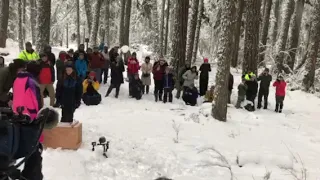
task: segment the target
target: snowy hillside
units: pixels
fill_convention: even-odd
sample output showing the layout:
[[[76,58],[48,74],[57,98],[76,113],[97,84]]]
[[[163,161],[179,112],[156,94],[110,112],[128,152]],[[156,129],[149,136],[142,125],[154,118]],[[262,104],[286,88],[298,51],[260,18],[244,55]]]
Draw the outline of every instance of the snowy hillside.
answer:
[[[185,106],[181,100],[174,99],[174,104],[155,103],[152,94],[146,95],[139,101],[128,98],[128,84],[124,84],[121,88],[119,99],[115,99],[112,92],[109,98],[104,98],[102,104],[95,107],[88,107],[83,105],[75,112],[75,118],[83,123],[83,146],[77,151],[58,150],[48,149],[43,153],[43,172],[46,180],[86,180],[90,179],[99,180],[149,180],[161,176],[166,176],[178,180],[229,180],[231,175],[230,169],[235,180],[261,180],[270,175],[271,180],[293,180],[295,175],[302,180],[303,172],[307,172],[307,179],[314,180],[320,177],[319,163],[320,159],[320,144],[319,115],[320,100],[312,95],[297,91],[289,92],[285,100],[284,113],[276,114],[273,110],[275,102],[273,96],[275,90],[271,87],[270,98],[270,110],[259,110],[253,113],[236,109],[231,105],[228,110],[228,119],[226,123],[213,120],[210,115],[211,104],[202,104],[200,99],[198,107]],[[100,136],[105,136],[110,142],[109,159],[102,157],[102,150],[91,151],[91,141],[97,141]],[[235,84],[232,99],[234,105],[236,99],[236,88],[241,75],[234,72],[235,78]],[[17,49],[7,49],[13,54],[9,56],[8,62],[17,55]],[[100,91],[104,96],[109,85],[103,85]],[[209,77],[212,85],[215,75],[215,69]],[[53,48],[56,54],[62,48]],[[138,57],[142,56],[140,51]]]

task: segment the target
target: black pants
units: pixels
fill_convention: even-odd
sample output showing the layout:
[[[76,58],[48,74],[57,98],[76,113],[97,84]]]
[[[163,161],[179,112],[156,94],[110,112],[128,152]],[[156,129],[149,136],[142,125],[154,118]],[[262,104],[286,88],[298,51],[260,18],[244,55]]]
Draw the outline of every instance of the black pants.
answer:
[[[154,91],[155,101],[159,101],[158,100],[162,101],[163,87],[163,81],[161,80],[154,80],[155,86]]]
[[[62,107],[62,113],[61,122],[73,122],[73,118],[75,110],[74,108],[66,107]]]
[[[132,82],[134,78],[134,74],[128,73],[129,85],[129,96],[132,96]]]
[[[264,104],[264,108],[266,109],[268,105],[268,100],[269,90],[261,89],[260,87],[258,95],[258,103],[257,107],[260,108],[262,107],[262,99],[263,97]]]
[[[149,87],[149,85],[145,85],[143,88],[142,93],[143,91],[143,95],[144,93],[148,94],[149,92],[150,85]]]
[[[102,68],[101,71],[101,80],[103,80],[103,83],[106,84],[108,79],[108,76],[109,68]],[[103,79],[102,77],[103,75]]]
[[[23,171],[22,172],[22,177],[28,180],[41,180],[43,179],[42,168],[42,156],[41,156],[43,148],[41,144],[39,144],[39,146],[35,152],[26,160]]]
[[[108,89],[106,95],[106,97],[109,96],[109,95],[112,91],[115,87],[116,89],[116,93],[115,97],[117,98],[119,94],[121,84],[111,84]]]
[[[169,97],[169,102],[172,102],[173,97],[172,92],[172,88],[164,88],[164,92],[163,101],[165,104],[168,100]]]
[[[199,92],[200,96],[204,96],[205,95],[207,90],[208,90],[208,79],[206,78],[201,78],[200,76],[199,88]]]
[[[285,98],[285,96],[276,96],[276,111],[280,110],[281,112],[283,108],[283,102]]]

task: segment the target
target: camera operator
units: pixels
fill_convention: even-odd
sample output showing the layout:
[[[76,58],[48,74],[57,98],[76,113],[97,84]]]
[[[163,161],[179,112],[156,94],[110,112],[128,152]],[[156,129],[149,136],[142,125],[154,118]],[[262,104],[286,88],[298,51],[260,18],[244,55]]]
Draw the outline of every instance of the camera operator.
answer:
[[[268,104],[268,100],[269,90],[270,84],[272,80],[272,76],[269,74],[269,70],[270,69],[266,68],[265,69],[259,76],[257,79],[259,81],[261,81],[258,96],[258,104],[257,108],[260,109],[262,106],[262,98],[264,98],[264,109],[267,109]]]
[[[12,105],[12,99],[10,98],[10,94],[9,92],[13,85],[13,83],[16,77],[18,72],[22,71],[26,66],[25,67],[26,63],[22,60],[18,59],[14,59],[12,64],[11,62],[8,67],[6,67],[0,68],[0,107],[11,107]]]
[[[35,69],[28,63],[25,70],[19,71],[15,80],[13,84],[13,94],[12,109],[15,114],[18,114],[18,107],[24,107],[22,114],[27,114],[30,118],[31,122],[32,121],[37,119],[37,115],[42,106],[41,96],[40,89],[38,84],[34,78],[33,74],[36,74],[36,72],[31,72]],[[41,142],[43,141],[43,137],[41,135],[38,146],[31,156],[26,159],[25,163],[24,168],[21,175],[26,179],[31,180],[43,180],[42,169],[42,147]],[[25,137],[27,139],[30,137]]]

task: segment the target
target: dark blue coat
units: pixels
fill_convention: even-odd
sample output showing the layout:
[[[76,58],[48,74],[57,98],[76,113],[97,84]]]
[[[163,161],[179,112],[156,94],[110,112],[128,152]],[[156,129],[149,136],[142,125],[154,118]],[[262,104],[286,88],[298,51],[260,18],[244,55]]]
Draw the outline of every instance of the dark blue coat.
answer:
[[[174,81],[173,74],[169,73],[170,74],[165,74],[163,77],[163,87],[166,88],[172,88],[173,90],[175,82]]]
[[[67,76],[64,80],[59,88],[56,93],[59,95],[56,97],[60,97],[60,100],[58,100],[62,106],[66,108],[70,108],[74,109],[80,104],[83,91],[83,89],[81,81],[78,79],[76,79],[71,76]]]

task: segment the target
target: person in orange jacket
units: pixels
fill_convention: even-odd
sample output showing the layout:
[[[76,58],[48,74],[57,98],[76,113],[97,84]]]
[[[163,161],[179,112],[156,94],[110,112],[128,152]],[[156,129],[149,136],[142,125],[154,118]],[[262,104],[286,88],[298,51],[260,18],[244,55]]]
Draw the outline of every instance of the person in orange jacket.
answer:
[[[92,71],[91,71],[88,76],[88,78],[83,81],[83,97],[82,95],[83,102],[87,105],[96,105],[100,104],[101,100],[101,96],[98,91],[100,86],[100,85],[96,78],[96,73]]]

